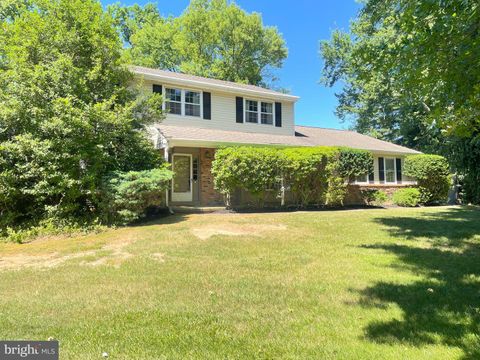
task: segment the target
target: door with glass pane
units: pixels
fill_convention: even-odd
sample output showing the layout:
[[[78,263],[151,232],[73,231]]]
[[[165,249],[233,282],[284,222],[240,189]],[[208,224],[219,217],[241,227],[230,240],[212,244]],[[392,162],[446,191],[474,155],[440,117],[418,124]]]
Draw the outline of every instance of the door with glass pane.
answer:
[[[184,202],[188,202],[192,201],[192,154],[173,154],[172,163],[172,169],[174,173],[172,184],[172,201]]]

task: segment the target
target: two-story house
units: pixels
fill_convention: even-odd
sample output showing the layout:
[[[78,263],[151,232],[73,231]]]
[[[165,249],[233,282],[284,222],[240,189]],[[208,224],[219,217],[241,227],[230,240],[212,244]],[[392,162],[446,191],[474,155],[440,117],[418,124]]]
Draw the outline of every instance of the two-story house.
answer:
[[[357,178],[356,183],[360,186],[376,187],[390,189],[407,185],[412,182],[402,174],[403,160],[406,155],[419,153],[414,150],[350,131],[295,125],[294,107],[298,97],[255,86],[141,67],[133,67],[132,70],[143,85],[146,91],[159,93],[163,95],[166,117],[164,121],[154,126],[153,133],[155,146],[159,149],[163,149],[166,159],[171,163],[175,175],[168,198],[169,203],[181,205],[214,205],[223,203],[223,197],[214,189],[212,175],[210,170],[216,147],[240,145],[253,145],[285,147],[290,146],[344,146],[371,151],[374,157],[374,173]]]

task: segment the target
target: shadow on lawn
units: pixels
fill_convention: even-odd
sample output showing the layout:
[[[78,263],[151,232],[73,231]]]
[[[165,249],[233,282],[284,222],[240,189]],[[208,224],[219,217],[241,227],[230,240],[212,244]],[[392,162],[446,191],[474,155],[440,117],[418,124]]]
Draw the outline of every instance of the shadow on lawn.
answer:
[[[386,343],[405,342],[418,346],[430,344],[442,344],[462,348],[465,359],[480,359],[480,241],[473,237],[480,234],[480,210],[464,208],[459,208],[437,213],[428,213],[416,218],[405,217],[395,218],[376,218],[378,223],[387,227],[387,231],[394,237],[406,239],[406,244],[389,244],[364,247],[381,249],[395,254],[401,266],[421,276],[422,280],[406,284],[380,282],[363,290],[361,303],[366,306],[385,307],[387,303],[396,303],[403,312],[403,319],[370,323],[365,330],[365,337],[372,341]],[[423,246],[418,242],[421,237],[427,237],[432,246]]]

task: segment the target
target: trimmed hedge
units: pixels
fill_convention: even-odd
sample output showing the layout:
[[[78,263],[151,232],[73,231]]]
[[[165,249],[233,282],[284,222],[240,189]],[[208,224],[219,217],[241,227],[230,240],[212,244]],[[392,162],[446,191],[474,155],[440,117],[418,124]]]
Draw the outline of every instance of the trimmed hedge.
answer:
[[[376,189],[363,189],[365,190],[361,190],[361,194],[364,201],[369,205],[380,206],[384,204],[384,203],[388,201],[388,196],[385,191]]]
[[[420,203],[424,204],[441,203],[446,202],[450,185],[450,174],[448,161],[444,157],[437,155],[422,154],[420,155],[413,155],[406,157],[404,167],[404,174],[416,180],[420,194]]]
[[[421,193],[419,189],[415,188],[407,188],[398,190],[394,193],[392,199],[394,203],[399,206],[406,207],[414,207],[418,206],[421,200]]]
[[[259,207],[264,205],[266,192],[272,190],[277,191],[281,204],[285,203],[285,189],[289,188],[294,198],[294,202],[299,206],[316,205],[327,205],[332,206],[343,205],[348,180],[361,174],[368,173],[373,168],[373,156],[367,151],[333,147],[287,148],[281,149],[244,146],[246,147],[230,147],[217,150],[212,166],[215,188],[225,196],[226,205],[230,207],[230,198],[236,189],[242,189],[253,195],[258,201]]]

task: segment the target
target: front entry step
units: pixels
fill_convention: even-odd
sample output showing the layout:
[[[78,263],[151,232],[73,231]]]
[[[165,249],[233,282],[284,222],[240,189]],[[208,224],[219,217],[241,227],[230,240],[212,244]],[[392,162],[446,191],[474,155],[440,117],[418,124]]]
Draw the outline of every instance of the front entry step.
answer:
[[[171,206],[170,209],[175,213],[182,213],[186,214],[191,213],[207,213],[222,212],[227,210],[224,206],[204,206],[206,207],[198,206]]]

